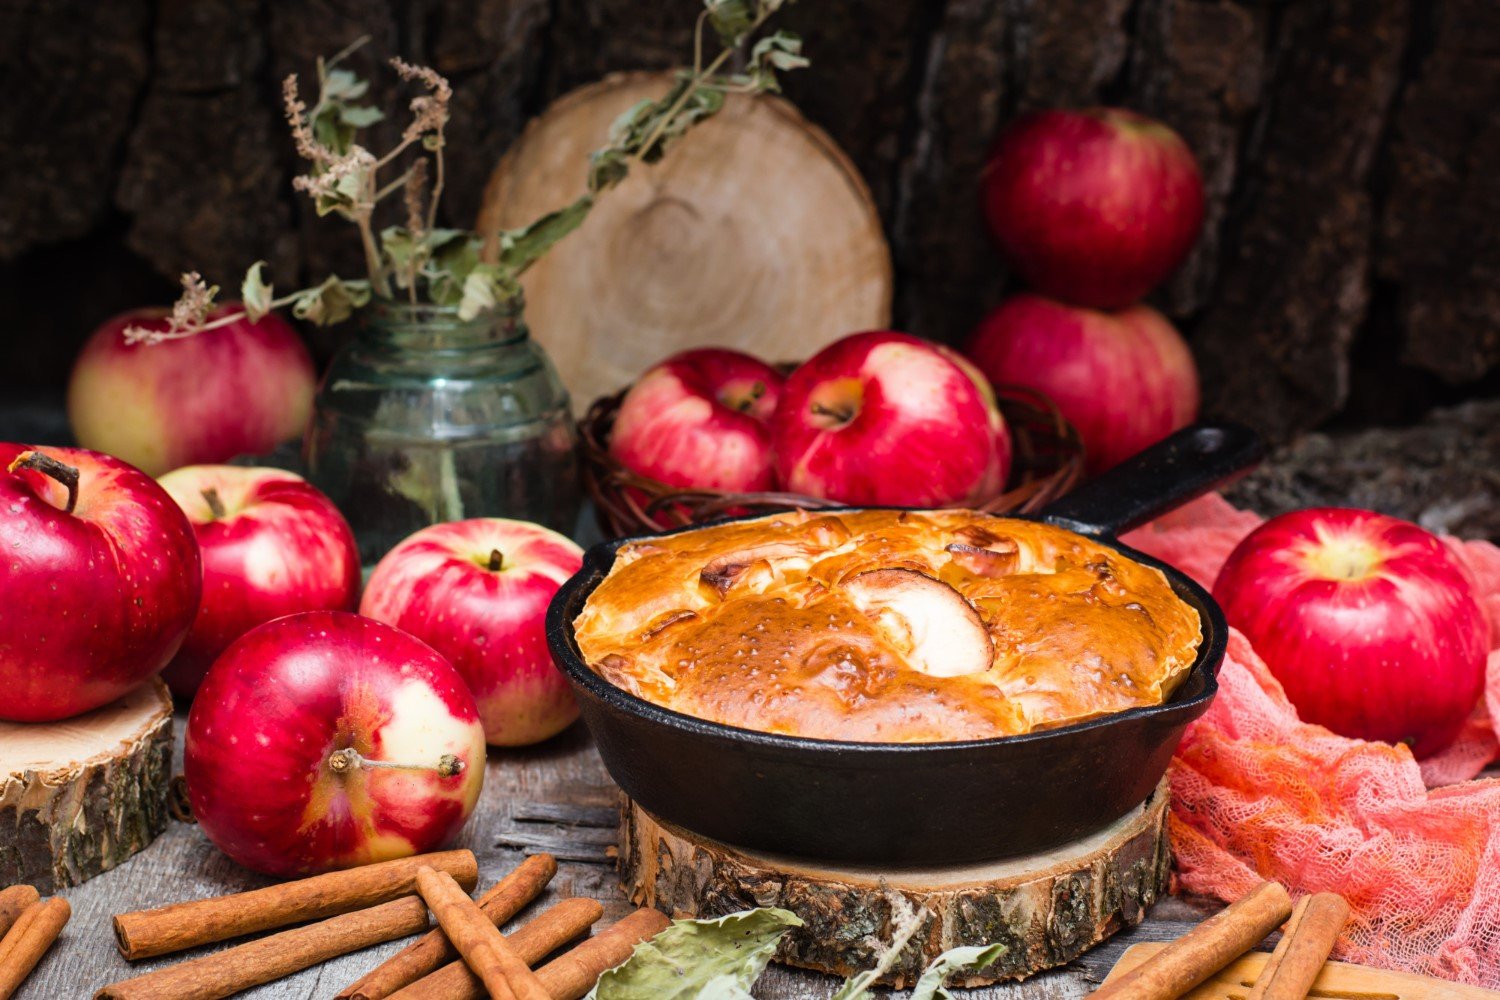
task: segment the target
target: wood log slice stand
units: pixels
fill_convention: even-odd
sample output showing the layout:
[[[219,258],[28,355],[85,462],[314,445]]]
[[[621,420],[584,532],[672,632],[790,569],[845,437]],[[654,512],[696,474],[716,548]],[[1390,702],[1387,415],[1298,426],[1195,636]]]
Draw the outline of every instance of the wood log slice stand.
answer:
[[[553,359],[580,412],[592,399],[621,389],[662,358],[689,347],[709,345],[737,348],[773,361],[800,359],[851,331],[888,327],[893,289],[892,263],[875,203],[857,169],[825,132],[807,122],[789,102],[777,98],[731,95],[719,115],[697,127],[656,164],[635,163],[619,187],[601,196],[580,229],[531,267],[523,278],[528,326]],[[487,237],[562,207],[585,192],[588,154],[608,141],[611,123],[635,103],[667,94],[676,81],[673,72],[618,73],[562,96],[531,122],[494,171],[486,190],[476,229]]]
[[[776,958],[787,964],[845,976],[872,966],[876,942],[890,939],[893,895],[927,911],[923,925],[882,984],[907,988],[934,957],[952,947],[1004,943],[1008,950],[995,964],[955,983],[966,987],[1020,979],[1068,962],[1121,929],[1139,923],[1155,900],[1166,892],[1171,862],[1166,830],[1168,791],[1165,779],[1147,802],[1104,830],[1054,851],[987,864],[900,870],[825,866],[813,861],[748,852],[712,841],[664,822],[628,800],[623,806],[620,860],[622,882],[635,903],[655,907],[675,917],[716,916],[755,906],[780,906],[797,914],[806,924],[789,932]]]
[[[156,680],[132,693],[84,716],[53,723],[0,723],[0,885],[30,883],[46,895],[109,870],[148,846],[167,826],[172,757],[172,702],[164,684]]]

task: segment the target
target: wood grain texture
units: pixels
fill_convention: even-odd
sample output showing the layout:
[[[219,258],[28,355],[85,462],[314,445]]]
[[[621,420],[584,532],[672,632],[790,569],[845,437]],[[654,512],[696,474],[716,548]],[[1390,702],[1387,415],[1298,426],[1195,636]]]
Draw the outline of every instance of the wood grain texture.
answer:
[[[68,998],[88,995],[101,986],[211,951],[206,949],[132,963],[118,956],[110,925],[112,914],[188,899],[261,887],[271,881],[235,866],[209,844],[196,827],[174,822],[152,846],[127,864],[64,892],[75,912],[64,936],[34,971],[23,996]],[[564,840],[577,819],[581,830],[617,805],[617,793],[581,726],[575,726],[546,745],[522,751],[492,752],[480,804],[456,846],[472,849],[480,861],[480,885],[488,886],[523,861],[526,852],[497,844],[517,829],[548,830]],[[1022,983],[976,989],[965,1000],[1080,1000],[1103,978],[1128,943],[1173,939],[1213,909],[1209,906],[1170,898],[1161,900],[1139,927],[1126,931],[1068,965]],[[561,899],[582,896],[599,900],[605,911],[595,933],[634,910],[621,888],[613,862],[601,856],[594,863],[560,860],[558,873],[541,896],[505,927],[508,933]],[[407,944],[399,941],[345,956],[241,994],[250,1000],[303,1000],[331,996]],[[770,969],[755,991],[760,1000],[827,1000],[839,985],[833,977],[777,965]],[[518,819],[541,811],[545,819]]]
[[[86,880],[121,863],[148,845],[166,828],[172,740],[172,704],[165,687],[158,681],[95,711],[61,723],[43,726],[0,722],[0,885],[30,883],[44,894]]]
[[[843,153],[784,100],[732,97],[721,114],[688,134],[660,164],[633,166],[630,176],[598,202],[577,232],[531,268],[522,279],[532,335],[550,352],[580,411],[598,396],[617,391],[657,360],[687,347],[714,343],[771,358],[798,358],[850,331],[883,327],[889,319],[892,280],[889,253],[868,190]],[[563,207],[584,193],[587,154],[607,141],[610,125],[625,109],[670,90],[671,74],[619,74],[565,95],[534,121],[495,171],[485,195],[478,231],[487,236]]]
[[[792,965],[847,977],[874,964],[873,940],[889,937],[900,898],[925,915],[920,929],[882,982],[909,987],[932,960],[950,948],[1004,943],[1008,950],[992,965],[960,979],[959,985],[973,986],[1026,977],[1067,962],[1125,926],[1134,925],[1166,889],[1171,863],[1165,830],[1168,798],[1165,781],[1149,803],[1102,831],[1051,852],[989,864],[917,869],[831,868],[812,861],[740,851],[666,824],[632,803],[625,808],[620,857],[622,877],[636,902],[679,916],[716,916],[755,906],[779,906],[796,913],[805,923],[785,937],[777,958]]]

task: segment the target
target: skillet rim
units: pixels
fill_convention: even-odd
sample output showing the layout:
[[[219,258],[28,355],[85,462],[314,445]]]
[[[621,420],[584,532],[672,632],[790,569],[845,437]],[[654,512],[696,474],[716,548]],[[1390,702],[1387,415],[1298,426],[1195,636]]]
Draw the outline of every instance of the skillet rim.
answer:
[[[1199,676],[1202,689],[1189,697],[1123,710],[1060,726],[1020,734],[959,741],[889,742],[838,740],[773,733],[707,720],[661,706],[610,683],[588,666],[577,645],[574,622],[566,613],[572,601],[586,601],[608,572],[619,549],[628,544],[672,536],[728,523],[778,516],[775,512],[736,516],[662,532],[630,536],[596,543],[586,550],[580,569],[561,586],[548,605],[544,628],[549,650],[567,679],[607,704],[658,725],[741,745],[750,744],[762,749],[824,754],[905,754],[936,751],[954,752],[1005,747],[1024,748],[1131,722],[1182,714],[1190,721],[1204,713],[1218,691],[1217,677],[1227,646],[1227,624],[1221,609],[1203,586],[1175,567],[1124,544],[1111,534],[1090,534],[1040,515],[986,515],[991,517],[1039,522],[1078,534],[1161,572],[1178,597],[1190,604],[1199,617],[1202,638],[1194,660],[1178,689],[1179,693]],[[919,513],[924,509],[873,505],[831,509],[822,513],[863,510],[911,510]]]

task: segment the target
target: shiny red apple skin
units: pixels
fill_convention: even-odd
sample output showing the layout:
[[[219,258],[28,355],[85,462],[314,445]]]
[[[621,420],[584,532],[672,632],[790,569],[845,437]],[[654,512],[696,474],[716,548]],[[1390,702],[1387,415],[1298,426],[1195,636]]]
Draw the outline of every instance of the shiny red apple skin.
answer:
[[[130,325],[166,329],[164,310],[142,310],[115,316],[92,334],[74,365],[67,393],[68,414],[75,434],[83,445],[118,456],[154,476],[184,465],[222,462],[241,454],[263,454],[281,442],[301,436],[310,415],[317,377],[310,356],[294,328],[274,313],[254,323],[243,320],[185,338],[153,344],[126,344],[123,331]],[[239,307],[227,304],[210,315],[211,320]]]
[[[361,613],[404,629],[445,655],[467,682],[476,700],[489,744],[515,747],[540,742],[565,729],[579,713],[568,683],[551,659],[544,629],[547,606],[562,584],[582,567],[582,550],[567,537],[529,522],[492,518],[481,518],[430,526],[408,537],[383,558],[372,573],[361,603]]]
[[[184,761],[189,801],[201,830],[231,859],[248,868],[280,877],[302,876],[437,850],[453,842],[477,801],[485,773],[485,744],[474,700],[458,673],[432,648],[393,627],[348,612],[306,612],[273,620],[238,638],[214,664],[200,688],[188,717]],[[416,767],[336,769],[331,758],[351,747],[365,759]],[[449,753],[462,763],[457,774],[441,775],[436,766]]]
[[[126,694],[158,673],[176,652],[190,628],[199,600],[201,577],[198,548],[189,522],[165,491],[148,476],[116,458],[82,449],[0,443],[0,693],[0,719],[31,722],[61,720],[92,710]],[[73,513],[66,513],[67,489],[43,473],[11,465],[32,450],[78,470],[79,489]]]
[[[360,562],[351,528],[331,501],[299,476],[281,469],[213,465],[182,467],[158,479],[193,524],[202,557],[203,588],[196,618],[179,652],[162,674],[175,696],[190,700],[215,659],[237,638],[265,621],[304,610],[355,610],[359,602]],[[222,512],[216,513],[206,495],[211,493]]]
[[[1274,517],[1244,539],[1225,562],[1212,591],[1231,625],[1242,631],[1282,685],[1301,718],[1346,736],[1410,745],[1416,757],[1426,757],[1452,743],[1483,692],[1490,628],[1469,577],[1437,537],[1413,524],[1370,511],[1317,507]]]
[[[775,369],[751,356],[727,349],[705,348],[680,352],[652,367],[628,390],[611,431],[610,453],[627,468],[668,485],[738,492],[766,491],[774,487],[769,422],[779,400],[783,379]]]
[[[1168,277],[1190,251],[1200,231],[1204,212],[1203,180],[1193,154],[1178,134],[1166,125],[1125,109],[1094,108],[1079,110],[1050,110],[1024,115],[1005,128],[989,158],[982,179],[984,210],[1003,254],[1031,287],[1053,297],[1095,308],[1119,308],[1136,301]]]
[[[849,335],[823,349],[790,374],[773,422],[777,472],[784,487],[793,492],[849,503],[925,507],[978,500],[1002,488],[1012,454],[1009,436],[988,383],[970,363],[946,348],[896,331],[871,331]]]
[[[1045,393],[1079,433],[1085,446],[1087,469],[1099,473],[1197,419],[1200,403],[1200,385],[1194,360],[1186,342],[1163,315],[1146,304],[1109,312],[1073,306],[1035,294],[1019,294],[1009,299],[983,319],[964,346],[965,353],[993,383],[1023,385]]]

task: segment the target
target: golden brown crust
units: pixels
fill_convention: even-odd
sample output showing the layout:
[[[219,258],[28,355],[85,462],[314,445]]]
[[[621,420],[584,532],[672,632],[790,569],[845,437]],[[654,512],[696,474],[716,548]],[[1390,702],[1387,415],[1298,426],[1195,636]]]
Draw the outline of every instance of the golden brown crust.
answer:
[[[779,514],[626,545],[574,624],[583,658],[605,679],[654,703],[694,716],[750,729],[810,737],[861,741],[930,742],[1012,735],[1163,701],[1188,673],[1202,635],[1196,611],[1173,593],[1163,574],[1087,538],[1050,525],[959,510],[916,512],[870,510]]]

